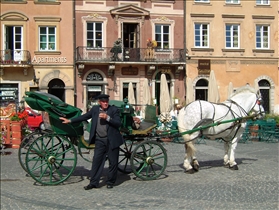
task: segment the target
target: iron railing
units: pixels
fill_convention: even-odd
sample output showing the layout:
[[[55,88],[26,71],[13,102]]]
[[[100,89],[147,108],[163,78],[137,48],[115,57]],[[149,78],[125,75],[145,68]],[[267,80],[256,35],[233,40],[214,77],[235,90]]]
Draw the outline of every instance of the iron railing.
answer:
[[[30,65],[31,63],[31,55],[29,51],[25,50],[13,50],[8,49],[4,50],[0,50],[0,61],[1,65]]]
[[[82,46],[78,46],[76,53],[76,62],[91,62],[95,63],[110,62],[154,62],[185,62],[186,53],[184,49],[176,49],[170,48],[166,49],[152,48],[128,48],[114,47],[94,48],[90,48]]]

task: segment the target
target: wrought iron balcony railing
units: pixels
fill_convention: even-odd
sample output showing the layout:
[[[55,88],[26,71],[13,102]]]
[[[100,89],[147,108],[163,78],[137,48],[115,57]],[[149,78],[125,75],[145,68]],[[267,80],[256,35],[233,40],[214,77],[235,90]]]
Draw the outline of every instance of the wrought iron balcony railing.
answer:
[[[3,65],[31,65],[31,56],[29,51],[25,50],[13,50],[8,49],[4,50],[1,50],[0,53],[0,64]]]
[[[77,63],[83,62],[94,63],[118,62],[164,62],[172,63],[175,62],[185,62],[186,53],[184,49],[176,49],[170,48],[166,49],[152,48],[128,48],[114,47],[94,48],[90,48],[82,46],[77,47],[76,55],[76,59]]]

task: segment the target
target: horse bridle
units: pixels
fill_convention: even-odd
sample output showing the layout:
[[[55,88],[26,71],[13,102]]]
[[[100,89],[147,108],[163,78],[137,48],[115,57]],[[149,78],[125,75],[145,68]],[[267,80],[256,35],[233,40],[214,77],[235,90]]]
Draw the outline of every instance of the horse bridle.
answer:
[[[263,116],[264,112],[265,114],[264,110],[261,110],[261,105],[263,104],[263,100],[262,99],[260,95],[259,97],[256,93],[257,99],[254,105],[250,111],[254,110],[254,108],[257,104],[259,107],[259,112],[258,112],[254,115],[256,116],[258,115]]]

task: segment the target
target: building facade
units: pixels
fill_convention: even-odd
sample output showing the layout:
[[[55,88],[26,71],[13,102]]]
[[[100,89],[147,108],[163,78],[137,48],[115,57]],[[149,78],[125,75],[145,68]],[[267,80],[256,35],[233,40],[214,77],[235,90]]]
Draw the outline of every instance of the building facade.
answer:
[[[250,1],[238,0],[225,0],[221,1],[205,0],[191,0],[186,2],[186,46],[188,50],[188,54],[191,59],[186,61],[186,73],[188,77],[192,79],[195,99],[202,99],[207,100],[207,92],[210,70],[214,70],[220,94],[220,102],[226,100],[228,96],[228,88],[230,81],[235,89],[248,83],[252,86],[259,86],[264,102],[265,111],[271,113],[278,112],[279,97],[278,92],[278,6],[278,2],[270,0],[254,0]]]
[[[184,39],[184,5],[183,1],[123,1],[119,0],[111,1],[100,0],[96,1],[77,1],[75,6],[76,10],[76,62],[77,106],[83,110],[87,110],[95,103],[94,98],[101,93],[105,93],[110,95],[111,99],[122,100],[128,96],[128,84],[132,83],[137,104],[142,104],[143,98],[143,82],[146,77],[148,79],[153,103],[159,106],[160,90],[160,74],[165,73],[168,81],[168,85],[171,97],[180,99],[178,103],[185,101],[185,62]]]
[[[160,77],[162,73],[166,74],[171,98],[176,99],[177,103],[184,105],[186,100],[186,78],[190,78],[193,82],[194,99],[202,99],[207,100],[209,76],[210,71],[214,70],[220,94],[220,101],[224,101],[228,97],[227,90],[230,82],[236,88],[248,83],[252,86],[258,85],[264,100],[264,107],[267,112],[279,112],[278,68],[278,2],[270,0],[225,0],[221,1],[205,0],[191,0],[187,1],[169,0],[109,0],[66,1],[54,0],[49,1],[43,0],[1,0],[1,32],[0,36],[1,50],[0,85],[1,107],[16,100],[21,101],[25,91],[38,90],[56,95],[64,102],[77,106],[86,112],[95,102],[94,98],[101,93],[109,94],[111,99],[122,100],[128,96],[128,84],[132,83],[137,104],[142,104],[144,96],[143,85],[144,78],[148,79],[153,104],[159,105],[160,91]]]
[[[72,1],[66,1],[24,0],[18,0],[14,1],[6,0],[1,0],[1,34],[0,38],[1,48],[0,88],[1,106],[20,101],[24,95],[26,91],[31,91],[38,90],[58,96],[63,101],[70,104],[74,104],[74,87],[75,83],[74,76],[74,40],[73,19],[74,5]]]

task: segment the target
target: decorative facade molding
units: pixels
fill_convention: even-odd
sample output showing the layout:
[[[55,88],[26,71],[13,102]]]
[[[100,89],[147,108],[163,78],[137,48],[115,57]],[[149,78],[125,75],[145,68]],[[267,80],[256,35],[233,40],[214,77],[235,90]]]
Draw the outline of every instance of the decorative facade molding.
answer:
[[[96,20],[103,20],[103,21],[107,20],[107,18],[102,16],[97,13],[92,13],[92,14],[85,16],[82,17],[82,20],[86,20],[84,21],[91,20],[89,21]]]
[[[116,23],[118,23],[119,19],[140,19],[143,25],[145,18],[145,17],[150,15],[150,12],[147,10],[141,8],[131,4],[129,5],[127,5],[110,10],[111,15],[114,15],[114,20],[115,18]]]
[[[278,63],[278,60],[267,60],[269,61],[261,60],[244,60],[240,61],[241,64],[245,64],[260,65],[276,65],[277,67]]]
[[[61,20],[61,18],[59,17],[34,17],[34,20],[37,22],[60,22]]]
[[[240,61],[238,60],[229,60],[226,62],[227,66],[226,71],[229,72],[240,72]]]
[[[190,16],[192,17],[196,17],[209,18],[213,18],[216,16],[213,14],[195,14],[191,13]]]
[[[28,21],[29,19],[28,17],[20,13],[16,12],[9,12],[7,13],[2,15],[0,19],[2,21]]]
[[[244,19],[245,17],[245,15],[241,15],[227,14],[222,14],[222,18],[226,18],[237,19]]]
[[[267,20],[265,19],[274,20],[275,18],[275,16],[271,16],[261,15],[252,15],[252,18],[255,19],[264,19]]]
[[[174,20],[170,20],[170,19],[164,16],[162,16],[160,17],[155,19],[151,19],[151,22],[155,23],[156,21],[156,23],[160,22],[173,23],[174,23]]]
[[[43,77],[40,84],[40,90],[42,86],[43,87],[48,87],[49,82],[53,79],[58,79],[62,80],[65,84],[65,87],[71,87],[73,83],[69,76],[59,70],[54,70],[50,72]]]

